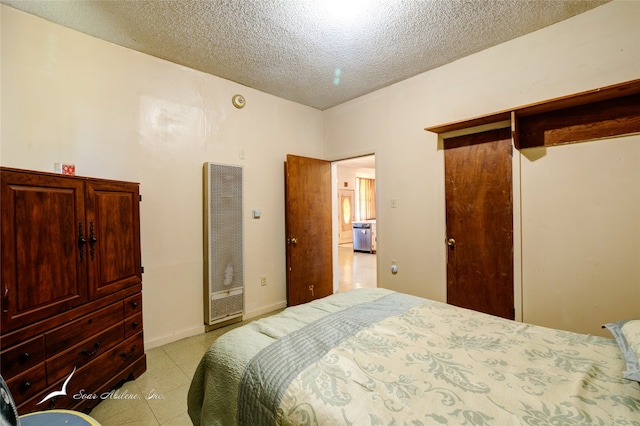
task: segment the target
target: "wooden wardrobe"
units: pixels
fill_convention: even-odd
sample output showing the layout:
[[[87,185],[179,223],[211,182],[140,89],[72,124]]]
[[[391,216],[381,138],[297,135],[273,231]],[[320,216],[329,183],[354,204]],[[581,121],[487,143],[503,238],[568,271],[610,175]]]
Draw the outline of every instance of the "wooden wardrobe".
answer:
[[[0,368],[16,402],[20,414],[51,408],[69,408],[87,411],[99,402],[102,395],[124,380],[137,377],[147,369],[143,341],[142,304],[142,274],[140,244],[139,184],[135,183],[63,175],[6,168],[0,168],[1,267]],[[56,397],[49,397],[53,391],[60,391]]]

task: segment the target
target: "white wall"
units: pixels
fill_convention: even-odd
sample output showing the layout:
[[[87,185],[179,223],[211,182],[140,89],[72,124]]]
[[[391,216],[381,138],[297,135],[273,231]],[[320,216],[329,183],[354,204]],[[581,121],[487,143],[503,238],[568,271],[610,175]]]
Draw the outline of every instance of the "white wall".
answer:
[[[553,327],[558,324],[582,333],[594,333],[604,323],[640,315],[640,135],[623,137],[548,148],[534,148],[523,150],[521,161],[523,268],[525,275],[523,282],[523,302],[526,321]]]
[[[321,158],[323,130],[321,112],[250,89],[231,82],[126,49],[59,26],[2,5],[1,9],[1,126],[0,165],[52,172],[54,162],[75,163],[77,175],[91,176],[140,182],[143,199],[141,206],[144,326],[147,347],[152,347],[203,331],[202,282],[202,165],[206,161],[243,165],[245,185],[245,268],[247,316],[254,316],[284,306],[286,297],[285,274],[283,162],[287,153]],[[244,94],[247,104],[241,111],[232,107],[231,98],[237,93]],[[251,219],[252,208],[262,209],[262,219]],[[268,286],[260,287],[260,275],[267,275]],[[244,150],[244,159],[239,158],[239,150]]]
[[[358,168],[341,166],[339,161],[337,164],[337,171],[338,189],[350,189],[355,190],[356,186],[356,178],[366,178],[375,179],[375,169],[365,168]],[[344,186],[345,181],[348,185],[348,187]]]
[[[344,158],[362,152],[375,152],[378,205],[378,285],[439,300],[446,301],[446,255],[445,244],[443,151],[438,149],[438,135],[422,130],[429,126],[452,122],[574,93],[640,78],[640,2],[614,1],[571,19],[473,55],[325,111],[325,155],[330,159]],[[584,291],[580,298],[562,299],[574,313],[570,318],[552,313],[548,318],[544,307],[549,288],[548,277],[537,273],[532,263],[516,264],[517,296],[525,287],[528,300],[523,307],[516,303],[517,317],[567,329],[575,328],[577,313],[596,306],[600,311],[593,313],[587,332],[602,335],[598,322],[639,315],[640,278],[637,262],[613,263],[625,270],[627,296],[635,296],[635,307],[619,301],[625,298],[625,292]],[[533,178],[531,167],[520,167],[520,153],[516,152],[514,169],[515,195],[520,196],[520,179],[529,183]],[[526,223],[520,228],[520,205],[515,207],[516,221],[516,243],[538,231],[535,225]],[[543,185],[521,193],[523,206],[529,206],[551,188]],[[524,257],[547,250],[545,240],[521,241]],[[632,212],[638,211],[638,186],[629,188],[634,194],[623,201],[624,208]],[[565,275],[576,267],[575,261],[565,263],[562,253],[558,253],[560,268]],[[629,239],[640,239],[639,227],[629,224]],[[636,141],[631,144],[623,155],[635,159]],[[586,296],[593,300],[607,296],[608,303],[583,303]],[[630,255],[640,259],[638,244],[630,244]],[[392,259],[397,260],[399,272],[393,276],[389,269]],[[599,255],[599,260],[610,262],[615,253]],[[609,285],[601,280],[590,280],[589,286]],[[606,231],[612,222],[608,219],[599,225]],[[397,208],[390,209],[390,198],[397,198]],[[520,245],[516,249],[516,261],[520,262]],[[570,158],[564,160],[576,162],[581,160]],[[586,235],[593,229],[584,229]]]

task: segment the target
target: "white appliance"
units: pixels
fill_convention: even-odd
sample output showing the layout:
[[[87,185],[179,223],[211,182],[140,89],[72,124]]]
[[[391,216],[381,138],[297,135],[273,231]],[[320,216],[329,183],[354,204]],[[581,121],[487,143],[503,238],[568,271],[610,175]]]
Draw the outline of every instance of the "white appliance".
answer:
[[[219,327],[235,321],[241,321],[244,310],[244,282],[243,225],[242,215],[243,203],[243,167],[211,163],[204,163],[204,283],[204,319],[207,330]]]

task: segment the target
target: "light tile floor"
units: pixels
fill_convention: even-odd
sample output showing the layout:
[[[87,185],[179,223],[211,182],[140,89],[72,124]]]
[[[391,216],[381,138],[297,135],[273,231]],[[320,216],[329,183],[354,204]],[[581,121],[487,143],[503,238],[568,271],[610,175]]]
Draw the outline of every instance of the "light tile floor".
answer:
[[[377,278],[377,262],[375,254],[358,252],[354,252],[352,244],[345,244],[338,247],[339,292],[346,291],[351,289],[376,286]]]
[[[206,350],[215,339],[224,333],[243,324],[239,323],[198,335],[152,349],[147,351],[147,371],[134,381],[127,382],[110,397],[105,399],[89,414],[104,426],[114,426],[129,425],[133,426],[182,425],[188,426],[192,424],[186,412],[186,398],[191,378],[198,363]],[[130,395],[137,399],[127,399]]]
[[[232,329],[257,319],[252,319],[188,338],[159,347],[147,351],[147,371],[134,381],[127,382],[119,389],[101,402],[90,414],[104,426],[156,426],[161,425],[188,426],[192,424],[188,416],[186,406],[187,394],[191,379],[200,360],[206,350],[216,338]],[[351,246],[343,245],[339,247],[339,291],[346,291],[350,289],[376,286],[376,256],[368,253],[354,253]]]

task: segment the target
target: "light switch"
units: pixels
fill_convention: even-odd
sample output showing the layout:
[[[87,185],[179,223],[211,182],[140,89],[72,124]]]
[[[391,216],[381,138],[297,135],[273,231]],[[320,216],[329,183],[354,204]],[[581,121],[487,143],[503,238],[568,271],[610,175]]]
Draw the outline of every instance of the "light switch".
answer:
[[[258,219],[261,218],[261,210],[259,209],[253,209],[252,211],[253,217],[254,219]]]

